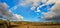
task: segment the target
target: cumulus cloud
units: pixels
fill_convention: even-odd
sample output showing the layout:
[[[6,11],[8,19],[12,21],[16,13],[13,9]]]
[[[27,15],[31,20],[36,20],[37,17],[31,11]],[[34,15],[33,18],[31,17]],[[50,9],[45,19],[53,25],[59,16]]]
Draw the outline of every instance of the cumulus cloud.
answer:
[[[17,21],[22,21],[23,20],[23,16],[22,16],[18,14],[14,14],[17,19]]]
[[[39,4],[41,0],[22,0],[22,2],[18,5],[25,6],[31,4],[32,8],[31,6],[31,10],[34,10],[35,9],[38,4],[39,6]]]
[[[0,3],[0,15],[2,15],[4,17],[9,15],[9,12],[7,11],[8,7],[9,6],[5,3]],[[11,14],[10,16],[12,16]]]
[[[35,10],[36,12],[40,12],[40,9],[39,8],[40,8],[46,4],[48,0],[22,0],[22,2],[20,2],[20,4],[17,4],[22,6],[30,5],[31,4],[31,10]],[[40,5],[40,3],[45,3],[43,5]],[[35,10],[36,7],[38,8]],[[37,6],[38,6],[38,7]]]
[[[59,2],[60,0],[48,0],[46,4],[49,4]]]
[[[18,14],[13,14],[13,16],[8,18],[10,19],[8,20],[13,21],[23,21],[23,16],[22,16]]]
[[[51,11],[47,13],[43,13],[44,14],[44,18],[49,19],[49,20],[59,20],[60,19],[60,0],[55,0],[56,2],[54,2],[55,4],[51,9]],[[52,2],[53,2],[53,1]],[[50,3],[50,2],[49,2]]]
[[[55,3],[59,1],[60,1],[60,0],[22,0],[22,2],[17,5],[22,5],[23,6],[28,5],[32,3],[31,11],[32,9],[33,11],[36,7],[37,6],[41,3],[40,2],[44,3],[44,4],[39,6],[38,8],[41,6],[50,4]]]
[[[24,1],[22,1],[21,5],[23,4],[23,5],[27,5],[27,4],[33,3],[33,6],[39,5],[38,4],[40,0],[24,0]],[[23,3],[24,3],[24,4]]]
[[[22,16],[17,14],[13,14],[11,10],[8,11],[7,8],[8,10],[8,5],[5,3],[0,3],[0,18],[5,18],[2,20],[7,19],[8,19],[12,21],[20,21],[24,18]]]

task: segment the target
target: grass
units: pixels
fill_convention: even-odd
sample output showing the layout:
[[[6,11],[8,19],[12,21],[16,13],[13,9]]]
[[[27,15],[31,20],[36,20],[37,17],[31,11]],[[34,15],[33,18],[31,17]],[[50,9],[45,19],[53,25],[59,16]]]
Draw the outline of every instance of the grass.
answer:
[[[11,23],[11,26],[9,26],[9,28],[60,28],[60,23],[57,23],[57,22],[27,22],[27,21],[19,21],[19,22],[17,22],[15,21],[15,22],[10,22]],[[0,25],[0,28],[6,26],[6,25],[4,25],[4,23],[2,23],[3,25]],[[2,22],[2,20],[0,20],[0,24]],[[3,25],[4,25],[4,26]]]
[[[19,25],[16,27],[12,27],[15,28],[60,28],[60,24],[59,24],[56,22],[28,22],[23,21],[19,22],[12,22]]]

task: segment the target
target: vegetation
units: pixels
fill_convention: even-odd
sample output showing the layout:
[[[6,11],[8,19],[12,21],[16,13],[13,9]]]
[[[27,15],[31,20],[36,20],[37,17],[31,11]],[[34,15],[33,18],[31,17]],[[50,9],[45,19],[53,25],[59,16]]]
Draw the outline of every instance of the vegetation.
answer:
[[[0,21],[0,28],[8,28],[10,26],[10,22],[9,24],[8,19],[7,21],[1,20]]]
[[[7,27],[12,28],[18,28],[16,27],[21,28],[27,28],[25,27],[30,28],[38,28],[36,27],[41,28],[39,27],[43,28],[41,27],[47,27],[47,26],[51,28],[56,27],[59,27],[60,28],[60,23],[54,22],[33,22],[21,21],[16,22],[15,20],[15,22],[11,22],[8,20],[6,21],[0,20],[0,28],[9,28]],[[57,25],[58,25],[59,26],[57,26]]]

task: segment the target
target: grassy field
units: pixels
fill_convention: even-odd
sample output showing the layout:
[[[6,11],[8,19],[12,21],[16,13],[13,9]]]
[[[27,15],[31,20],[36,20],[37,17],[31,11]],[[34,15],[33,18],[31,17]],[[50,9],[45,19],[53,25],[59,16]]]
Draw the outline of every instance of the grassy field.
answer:
[[[14,27],[10,27],[13,28],[60,28],[60,26],[56,25],[52,26],[32,26],[24,25],[20,26],[21,25]]]
[[[14,24],[15,25],[10,28],[60,28],[60,24],[59,24],[55,22],[54,23],[52,22],[13,22],[12,25]]]
[[[10,22],[10,24],[9,28],[60,28],[60,23],[54,22],[30,22],[24,21],[20,21],[18,22]],[[2,28],[6,26],[6,24],[5,26],[3,22],[2,25],[0,20],[0,28]]]

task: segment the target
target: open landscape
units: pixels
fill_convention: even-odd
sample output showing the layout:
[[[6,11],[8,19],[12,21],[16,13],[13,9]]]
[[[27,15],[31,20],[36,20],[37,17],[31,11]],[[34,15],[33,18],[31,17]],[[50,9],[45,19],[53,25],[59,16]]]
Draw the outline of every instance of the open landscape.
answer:
[[[0,28],[60,28],[60,0],[0,0]]]
[[[10,22],[6,21],[5,20],[6,24],[2,21],[0,21],[0,28],[4,28],[2,27],[7,28],[60,28],[60,23],[54,22],[32,22],[22,21],[16,22],[18,21]],[[9,26],[6,25],[7,23],[8,25]],[[3,22],[3,23],[2,24],[2,22]],[[10,24],[9,25],[9,23],[10,23]]]
[[[48,23],[38,22],[40,23],[36,22],[38,23],[34,22],[21,22],[16,24],[18,24],[18,26],[14,27],[11,28],[60,28],[60,24],[50,24],[47,22]]]

